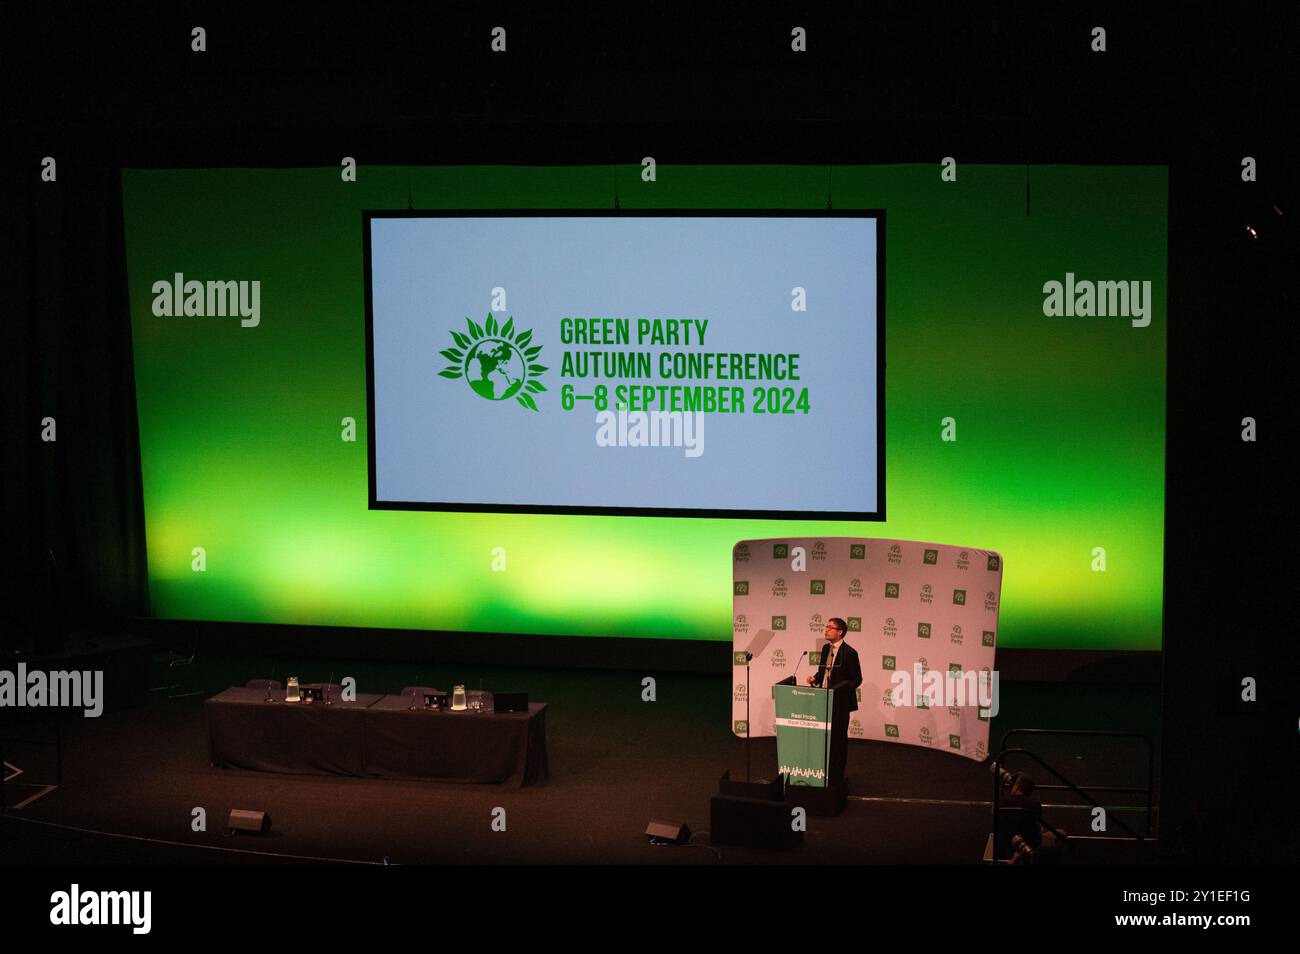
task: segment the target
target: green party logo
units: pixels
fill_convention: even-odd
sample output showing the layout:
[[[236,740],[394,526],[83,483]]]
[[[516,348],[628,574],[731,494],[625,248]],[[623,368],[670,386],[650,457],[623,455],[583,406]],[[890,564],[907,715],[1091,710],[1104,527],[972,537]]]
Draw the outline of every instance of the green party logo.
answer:
[[[745,720],[735,720],[733,724],[733,734],[740,736],[748,736],[748,722]]]
[[[885,586],[885,598],[890,598],[895,599],[899,598],[900,587],[898,583],[887,582]]]
[[[953,592],[953,605],[965,605],[966,599],[966,590],[956,589]]]
[[[920,622],[918,625],[918,638],[923,638],[927,639],[931,638],[931,624],[927,622]]]
[[[995,643],[995,634],[991,631],[982,631],[982,646],[987,647],[992,647]]]
[[[771,616],[771,628],[775,631],[782,631],[786,629],[786,616],[783,615],[779,616]]]
[[[989,555],[987,559],[987,567],[988,571],[996,571],[1000,569],[1000,558],[996,555]]]
[[[733,594],[739,596],[749,595],[749,585],[748,581],[734,581]]]
[[[514,398],[526,409],[539,410],[532,395],[547,390],[538,379],[548,368],[535,362],[542,350],[542,346],[530,346],[533,334],[530,329],[517,334],[512,317],[502,327],[490,312],[483,327],[467,318],[468,335],[454,331],[450,332],[456,346],[439,352],[452,364],[438,374],[449,379],[464,378],[474,393],[487,400],[502,401]]]
[[[810,580],[810,595],[825,595],[826,591],[826,587],[825,580]]]
[[[938,553],[937,549],[924,549],[923,564],[928,565],[936,565]]]
[[[884,727],[885,736],[889,738],[899,738],[899,727],[895,724],[885,724]]]
[[[850,559],[856,559],[858,560],[865,559],[866,549],[864,544],[850,544]]]
[[[773,559],[784,559],[788,557],[788,544],[773,544]]]
[[[892,656],[882,656],[882,670],[896,670],[896,657]]]
[[[733,664],[739,666],[744,666],[749,662],[748,653],[744,651],[738,651],[733,653]]]
[[[846,621],[849,632],[861,632],[861,617],[848,617]]]
[[[949,735],[949,744],[951,749],[960,750],[961,748],[961,737],[958,735]]]

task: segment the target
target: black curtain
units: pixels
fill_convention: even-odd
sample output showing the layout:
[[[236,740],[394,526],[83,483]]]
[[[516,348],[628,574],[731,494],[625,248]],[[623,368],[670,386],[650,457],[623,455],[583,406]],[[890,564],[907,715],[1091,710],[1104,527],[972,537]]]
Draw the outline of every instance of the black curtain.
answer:
[[[42,181],[40,163],[29,153],[7,167],[3,185],[8,222],[0,232],[4,247],[8,310],[2,322],[6,371],[2,379],[5,467],[3,560],[9,592],[9,625],[3,627],[3,648],[54,649],[77,630],[113,631],[129,616],[147,613],[146,555],[119,168],[59,149],[54,183]],[[57,440],[43,441],[44,418],[53,418]]]
[[[1300,243],[1293,223],[1297,183],[1281,149],[1259,148],[1260,166],[1271,169],[1268,182],[1241,183],[1239,156],[1225,150],[1171,167],[1168,397],[1162,733],[1159,830],[1163,852],[1171,860],[1202,863],[1286,863],[1296,858],[1298,830],[1294,823],[1300,750],[1295,726],[1294,577],[1294,528],[1297,522],[1294,468],[1288,461],[1298,437],[1287,391],[1294,382],[1296,292],[1294,278]],[[1245,417],[1257,419],[1258,441],[1246,444],[1241,436]],[[1244,678],[1257,682],[1257,701],[1242,700]]]

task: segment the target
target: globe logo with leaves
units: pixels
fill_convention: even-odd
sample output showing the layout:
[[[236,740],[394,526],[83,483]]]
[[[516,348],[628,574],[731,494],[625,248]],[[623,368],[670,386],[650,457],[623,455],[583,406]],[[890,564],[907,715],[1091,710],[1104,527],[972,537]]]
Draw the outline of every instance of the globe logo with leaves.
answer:
[[[455,346],[439,353],[452,364],[438,374],[449,379],[464,378],[474,392],[486,400],[503,401],[512,398],[528,409],[538,411],[533,395],[546,390],[538,378],[548,368],[535,363],[542,350],[542,346],[531,346],[532,330],[517,331],[511,316],[502,327],[490,312],[482,326],[466,317],[468,334],[451,331]]]

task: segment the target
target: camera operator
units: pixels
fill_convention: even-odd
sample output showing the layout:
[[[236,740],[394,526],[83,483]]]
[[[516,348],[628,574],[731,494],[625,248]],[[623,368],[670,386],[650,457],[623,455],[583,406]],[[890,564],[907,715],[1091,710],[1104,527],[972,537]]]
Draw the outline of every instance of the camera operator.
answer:
[[[1033,796],[1036,786],[1035,780],[1023,773],[1010,773],[1003,770],[1001,774],[1002,793],[999,800],[1000,808],[1017,810],[1008,814],[1010,843],[1016,849],[1011,859],[1013,864],[1035,864],[1054,863],[1059,857],[1062,836],[1054,829],[1042,822],[1042,804]]]

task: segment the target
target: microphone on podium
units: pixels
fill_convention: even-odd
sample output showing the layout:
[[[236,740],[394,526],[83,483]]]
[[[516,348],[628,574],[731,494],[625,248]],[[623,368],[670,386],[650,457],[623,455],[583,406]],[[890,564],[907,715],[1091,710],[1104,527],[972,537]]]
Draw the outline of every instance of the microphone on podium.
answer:
[[[777,683],[777,685],[798,685],[797,672],[798,668],[805,656],[809,655],[810,651],[806,650],[801,653],[799,658],[796,662],[791,675],[785,679]]]

